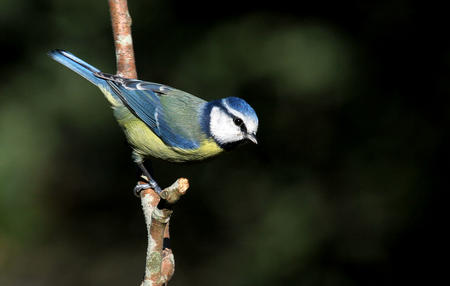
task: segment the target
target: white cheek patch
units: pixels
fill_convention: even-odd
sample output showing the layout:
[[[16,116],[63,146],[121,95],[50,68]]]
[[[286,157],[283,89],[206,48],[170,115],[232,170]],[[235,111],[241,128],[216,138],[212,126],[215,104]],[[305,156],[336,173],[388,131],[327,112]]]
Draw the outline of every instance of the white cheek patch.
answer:
[[[210,115],[210,130],[213,137],[219,142],[223,144],[235,142],[243,139],[244,138],[241,131],[239,127],[235,125],[232,118],[218,107],[212,107]]]

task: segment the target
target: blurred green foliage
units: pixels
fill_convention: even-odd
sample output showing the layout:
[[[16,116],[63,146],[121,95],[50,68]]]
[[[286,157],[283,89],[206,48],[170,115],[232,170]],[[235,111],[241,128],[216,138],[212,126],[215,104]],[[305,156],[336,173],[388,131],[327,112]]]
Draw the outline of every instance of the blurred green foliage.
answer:
[[[156,176],[162,185],[170,184],[178,176],[190,178],[191,190],[177,205],[171,223],[172,243],[177,265],[173,285],[385,285],[434,280],[440,267],[433,264],[431,254],[440,250],[442,239],[438,233],[443,215],[444,169],[448,156],[448,108],[449,44],[443,38],[447,18],[439,7],[425,6],[406,1],[297,3],[231,2],[213,7],[189,1],[129,1],[139,78],[168,84],[207,99],[234,96],[245,98],[256,110],[260,119],[259,146],[246,146],[205,163],[180,165],[154,161]],[[1,0],[0,5],[0,27],[2,54],[0,93],[0,285],[137,285],[142,277],[146,248],[145,229],[139,201],[134,198],[131,191],[137,177],[125,139],[113,118],[106,101],[98,90],[80,77],[49,59],[45,53],[52,48],[66,49],[106,72],[115,72],[114,53],[107,1]]]

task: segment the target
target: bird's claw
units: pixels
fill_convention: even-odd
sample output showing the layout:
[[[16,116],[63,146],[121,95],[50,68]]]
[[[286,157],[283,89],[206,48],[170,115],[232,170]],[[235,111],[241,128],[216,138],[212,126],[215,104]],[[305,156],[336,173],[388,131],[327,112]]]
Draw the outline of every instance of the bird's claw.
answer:
[[[147,183],[143,184],[138,183],[135,187],[134,186],[133,192],[136,197],[140,197],[140,192],[146,189],[150,189],[151,188],[150,184]]]
[[[139,183],[134,187],[133,192],[135,196],[140,197],[140,192],[147,189],[152,189],[159,195],[161,192],[162,191],[158,184],[150,182],[151,183],[139,184]]]

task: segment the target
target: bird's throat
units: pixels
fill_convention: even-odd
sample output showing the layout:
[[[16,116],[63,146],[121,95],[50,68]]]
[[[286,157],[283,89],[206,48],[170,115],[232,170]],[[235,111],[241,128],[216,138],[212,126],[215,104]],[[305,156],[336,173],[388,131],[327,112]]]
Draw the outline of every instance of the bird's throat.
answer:
[[[244,138],[243,140],[227,143],[222,144],[218,143],[219,146],[226,151],[230,151],[241,145],[245,143],[246,141]]]

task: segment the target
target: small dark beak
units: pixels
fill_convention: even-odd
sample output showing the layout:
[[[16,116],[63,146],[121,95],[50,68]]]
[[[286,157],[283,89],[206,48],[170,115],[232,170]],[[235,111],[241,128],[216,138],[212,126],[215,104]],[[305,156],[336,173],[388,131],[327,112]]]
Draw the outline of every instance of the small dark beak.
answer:
[[[256,138],[255,134],[247,134],[246,138],[251,141],[255,144],[258,144],[258,142]]]

